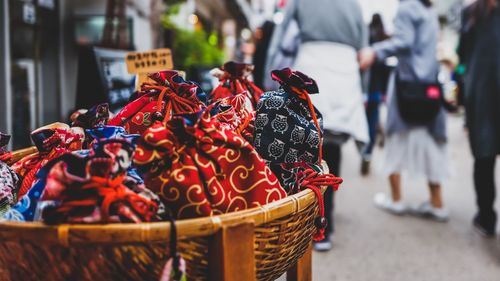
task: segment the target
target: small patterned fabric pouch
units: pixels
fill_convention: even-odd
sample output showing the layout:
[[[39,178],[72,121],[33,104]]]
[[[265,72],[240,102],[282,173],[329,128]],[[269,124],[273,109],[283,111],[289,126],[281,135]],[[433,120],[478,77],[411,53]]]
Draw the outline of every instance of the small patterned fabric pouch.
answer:
[[[282,184],[289,174],[279,165],[285,163],[321,163],[321,149],[322,138],[321,115],[311,102],[309,94],[317,93],[318,89],[315,81],[300,72],[287,69],[272,71],[272,77],[281,84],[281,89],[277,91],[266,92],[261,98],[257,108],[255,122],[254,145],[257,151],[269,164],[271,168]]]
[[[141,134],[157,120],[162,119],[166,121],[170,120],[174,114],[185,114],[197,112],[204,108],[206,100],[206,95],[196,83],[184,80],[176,71],[163,71],[156,73],[150,74],[149,77],[156,82],[152,84],[146,83],[141,86],[141,90],[137,95],[132,97],[133,100],[127,105],[114,117],[109,121],[108,125],[119,126],[123,126],[128,133],[135,134]]]
[[[243,94],[247,96],[251,102],[253,109],[257,104],[261,96],[264,92],[252,82],[248,78],[251,74],[255,66],[249,64],[232,62],[228,62],[218,69],[214,70],[213,73],[220,81],[219,85],[214,89],[210,95],[210,102],[212,103],[222,99],[234,96],[239,94]]]

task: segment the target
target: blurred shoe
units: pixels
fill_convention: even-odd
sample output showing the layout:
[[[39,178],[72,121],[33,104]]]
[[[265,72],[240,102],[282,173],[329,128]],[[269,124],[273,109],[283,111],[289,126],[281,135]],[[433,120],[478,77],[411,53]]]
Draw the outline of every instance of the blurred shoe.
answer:
[[[328,251],[332,249],[332,244],[329,238],[327,237],[326,236],[323,240],[316,242],[313,243],[313,249],[318,252],[324,252]]]
[[[377,128],[377,134],[378,146],[381,148],[383,148],[385,144],[385,135],[384,130],[380,124],[379,125]]]
[[[407,213],[408,209],[408,207],[402,202],[401,201],[395,202],[385,194],[383,193],[377,193],[374,198],[374,204],[381,209],[395,215],[403,215]]]
[[[436,208],[432,206],[430,202],[425,202],[412,209],[412,213],[416,215],[434,220],[440,222],[445,222],[449,220],[449,211],[444,208]]]
[[[473,225],[475,231],[482,236],[486,238],[491,238],[495,236],[495,227],[488,227],[481,223],[479,216],[479,215],[474,216]]]
[[[364,176],[365,176],[369,175],[370,171],[370,161],[368,160],[363,159],[361,165],[361,175]]]

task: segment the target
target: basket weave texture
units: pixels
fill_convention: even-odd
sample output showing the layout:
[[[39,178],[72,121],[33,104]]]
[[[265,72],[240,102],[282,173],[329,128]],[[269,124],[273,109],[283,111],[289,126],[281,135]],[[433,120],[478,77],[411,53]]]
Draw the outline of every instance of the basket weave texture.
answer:
[[[106,225],[82,226],[63,225],[59,226],[48,226],[38,223],[0,223],[0,280],[158,280],[169,253],[168,248],[169,223],[139,224],[121,224],[117,229]],[[318,209],[314,196],[309,190],[298,194],[309,198],[305,207],[298,206],[301,201],[291,196],[275,203],[276,210],[284,209],[290,203],[295,204],[302,209],[291,212],[281,211],[280,218],[272,218],[273,210],[259,210],[222,215],[220,221],[211,218],[188,220],[177,222],[179,239],[178,250],[187,262],[187,274],[189,280],[207,280],[209,263],[209,247],[212,236],[221,225],[250,219],[256,222],[254,248],[256,266],[257,280],[275,280],[280,276],[304,254],[311,241],[315,231],[314,222]]]
[[[132,224],[82,225],[65,225],[51,226],[39,223],[0,222],[0,281],[35,280],[94,280],[158,280],[169,256],[168,245],[170,226],[169,222]],[[318,204],[314,194],[310,189],[261,207],[218,216],[177,221],[178,251],[187,262],[187,280],[208,280],[210,262],[209,251],[213,236],[225,225],[231,225],[250,221],[254,223],[254,249],[257,280],[274,280],[286,272],[306,251],[316,230],[314,221],[319,212]],[[21,151],[25,155],[33,153],[32,148]],[[18,159],[21,155],[13,155]]]

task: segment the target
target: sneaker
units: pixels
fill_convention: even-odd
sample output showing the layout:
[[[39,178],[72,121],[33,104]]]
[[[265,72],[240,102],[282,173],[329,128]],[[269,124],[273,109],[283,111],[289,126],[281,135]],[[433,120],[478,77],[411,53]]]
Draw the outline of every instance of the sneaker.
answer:
[[[374,198],[374,204],[381,209],[395,215],[403,215],[407,213],[408,209],[406,205],[402,202],[401,201],[397,202],[395,202],[385,194],[383,193],[377,193]]]
[[[474,216],[473,225],[475,231],[482,236],[486,238],[491,238],[495,236],[495,228],[489,227],[484,226],[481,222],[478,215]]]
[[[325,237],[323,240],[316,242],[313,243],[313,249],[318,252],[324,252],[328,251],[332,249],[332,244],[329,238]]]
[[[436,221],[440,222],[444,222],[448,221],[449,217],[449,211],[444,208],[436,208],[431,205],[430,202],[425,202],[420,205],[416,207],[412,208],[412,213],[419,216],[429,218]]]

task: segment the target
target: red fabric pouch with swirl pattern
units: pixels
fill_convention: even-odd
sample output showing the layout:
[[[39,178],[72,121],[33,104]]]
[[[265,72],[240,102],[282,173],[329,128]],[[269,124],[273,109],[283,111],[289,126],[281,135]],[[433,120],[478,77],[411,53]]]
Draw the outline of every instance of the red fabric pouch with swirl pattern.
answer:
[[[246,209],[266,204],[286,197],[286,193],[277,179],[248,141],[239,134],[226,128],[221,128],[219,123],[210,116],[209,109],[204,112],[187,116],[172,118],[165,127],[161,122],[156,122],[144,133],[139,141],[134,159],[135,164],[143,174],[146,186],[160,195],[166,204],[178,218],[190,218],[214,215]]]

